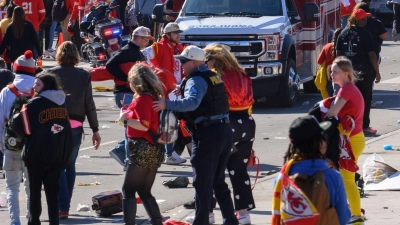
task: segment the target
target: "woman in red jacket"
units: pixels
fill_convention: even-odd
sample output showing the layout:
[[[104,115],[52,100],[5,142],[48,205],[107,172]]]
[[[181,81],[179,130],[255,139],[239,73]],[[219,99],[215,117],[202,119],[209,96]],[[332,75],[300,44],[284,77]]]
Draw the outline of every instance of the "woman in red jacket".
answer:
[[[229,106],[229,118],[231,122],[234,146],[232,147],[237,151],[230,156],[227,167],[233,188],[234,196],[235,209],[238,210],[237,217],[239,224],[250,224],[250,217],[248,211],[255,208],[255,203],[253,198],[249,176],[247,172],[247,163],[250,157],[255,136],[256,124],[251,114],[251,110],[253,102],[253,95],[251,79],[240,65],[228,46],[217,44],[210,44],[204,50],[206,53],[206,63],[209,68],[216,71],[220,75],[224,83],[228,98]]]
[[[158,113],[153,108],[153,100],[157,100],[164,96],[161,83],[150,67],[140,63],[133,66],[128,75],[128,81],[131,89],[134,93],[134,99],[128,108],[121,108],[120,121],[124,123],[127,127],[126,134],[128,139],[129,159],[128,165],[125,176],[125,180],[122,188],[124,197],[123,202],[124,221],[126,225],[136,225],[135,220],[137,207],[135,194],[138,193],[147,212],[151,220],[151,225],[162,225],[162,219],[159,208],[155,199],[151,194],[151,190],[159,167],[164,158],[164,149],[155,144],[149,133],[150,131],[156,134],[159,123]]]

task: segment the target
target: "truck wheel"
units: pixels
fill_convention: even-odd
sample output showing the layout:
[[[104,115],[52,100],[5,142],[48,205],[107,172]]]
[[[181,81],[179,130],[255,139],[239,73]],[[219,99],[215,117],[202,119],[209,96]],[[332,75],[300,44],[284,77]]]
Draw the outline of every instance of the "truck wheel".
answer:
[[[304,93],[320,93],[320,92],[317,88],[314,82],[315,78],[314,76],[314,79],[310,81],[303,83],[303,87]]]
[[[289,59],[288,61],[286,70],[284,75],[280,83],[280,85],[278,95],[280,106],[285,107],[290,107],[294,106],[298,97],[299,88],[300,84],[300,79],[296,71],[296,65],[294,61],[295,60]]]

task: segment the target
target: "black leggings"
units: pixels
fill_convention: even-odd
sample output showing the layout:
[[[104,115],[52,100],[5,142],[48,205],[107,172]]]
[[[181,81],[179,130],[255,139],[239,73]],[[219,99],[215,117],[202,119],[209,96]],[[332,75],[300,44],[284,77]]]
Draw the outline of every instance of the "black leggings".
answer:
[[[157,170],[146,169],[137,167],[132,165],[128,165],[122,190],[123,192],[124,198],[135,198],[136,192],[137,192],[141,199],[147,199],[152,197],[151,190],[156,176]]]

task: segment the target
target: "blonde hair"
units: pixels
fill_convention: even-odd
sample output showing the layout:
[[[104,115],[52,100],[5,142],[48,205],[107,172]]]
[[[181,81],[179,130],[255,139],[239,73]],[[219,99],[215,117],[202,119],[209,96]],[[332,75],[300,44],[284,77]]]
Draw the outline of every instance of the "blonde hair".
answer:
[[[156,75],[150,67],[144,63],[136,63],[130,70],[128,74],[128,82],[134,87],[136,91],[135,96],[136,97],[144,93],[148,93],[152,95],[154,98],[159,99],[164,96],[162,85],[161,81],[160,81]]]
[[[57,49],[56,56],[56,60],[58,64],[66,63],[69,64],[74,65],[78,64],[81,58],[78,50],[76,46],[70,41],[64,41]]]
[[[340,56],[335,58],[332,64],[336,64],[342,71],[347,72],[348,72],[348,77],[351,82],[354,82],[357,78],[354,73],[354,72],[351,60],[344,56]]]
[[[213,43],[208,45],[204,48],[206,61],[210,60],[215,59],[215,70],[221,75],[222,75],[224,70],[235,70],[239,72],[245,72],[244,68],[240,66],[240,65],[235,57],[230,51],[230,47],[225,45]]]

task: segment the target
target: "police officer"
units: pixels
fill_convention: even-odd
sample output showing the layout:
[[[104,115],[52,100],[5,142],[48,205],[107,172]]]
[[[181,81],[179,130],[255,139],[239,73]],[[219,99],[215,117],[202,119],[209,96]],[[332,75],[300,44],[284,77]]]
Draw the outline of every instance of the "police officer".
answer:
[[[180,90],[182,98],[178,100],[162,100],[154,102],[154,107],[157,111],[165,109],[178,112],[182,112],[183,118],[187,123],[188,128],[192,134],[192,142],[193,146],[191,160],[193,171],[193,183],[196,193],[196,216],[193,222],[194,225],[209,225],[209,214],[213,190],[220,207],[224,220],[224,224],[237,225],[238,223],[234,213],[233,204],[227,184],[225,182],[225,171],[232,146],[232,132],[228,117],[229,107],[226,93],[222,79],[215,73],[209,70],[204,62],[205,52],[201,49],[195,46],[189,46],[179,55],[173,56],[181,61],[182,66],[185,77],[181,84]]]

